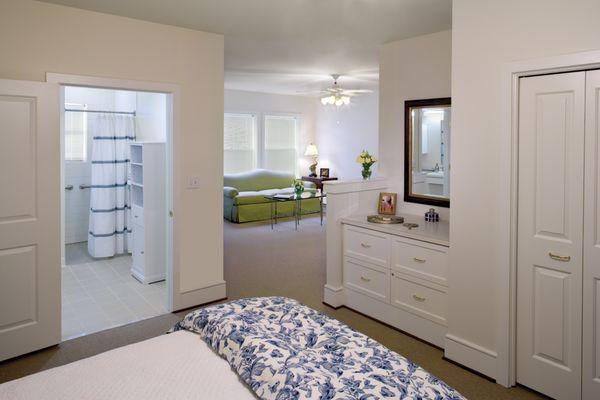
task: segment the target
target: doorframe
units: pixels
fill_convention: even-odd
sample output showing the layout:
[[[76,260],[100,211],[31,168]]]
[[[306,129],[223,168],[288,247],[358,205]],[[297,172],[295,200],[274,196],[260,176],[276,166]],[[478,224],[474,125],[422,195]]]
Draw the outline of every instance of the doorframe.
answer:
[[[516,382],[516,299],[517,242],[518,204],[518,144],[519,134],[518,130],[519,90],[520,78],[530,76],[571,72],[600,68],[600,50],[589,51],[508,63],[503,66],[501,79],[502,89],[502,104],[501,117],[502,123],[501,170],[510,172],[502,175],[501,192],[505,194],[498,211],[506,222],[501,228],[498,245],[500,249],[501,265],[509,266],[498,272],[499,290],[497,335],[498,339],[496,382],[504,386],[514,386]]]
[[[46,72],[46,82],[55,83],[62,87],[67,86],[75,86],[119,90],[127,90],[141,92],[165,93],[168,99],[166,111],[168,115],[166,140],[167,158],[167,207],[166,212],[171,214],[167,215],[166,273],[167,279],[167,311],[172,313],[174,296],[177,292],[173,284],[179,281],[179,255],[173,251],[175,215],[180,203],[179,191],[175,189],[179,170],[175,161],[180,158],[177,144],[180,142],[180,94],[181,90],[178,84],[158,82],[110,78]],[[64,128],[63,114],[61,106],[60,119],[61,133],[60,137],[61,151],[61,175],[60,179],[61,189],[64,185],[64,138],[62,132]],[[64,257],[64,205],[65,197],[64,190],[61,190],[61,258]],[[60,89],[60,101],[64,104],[64,90]]]

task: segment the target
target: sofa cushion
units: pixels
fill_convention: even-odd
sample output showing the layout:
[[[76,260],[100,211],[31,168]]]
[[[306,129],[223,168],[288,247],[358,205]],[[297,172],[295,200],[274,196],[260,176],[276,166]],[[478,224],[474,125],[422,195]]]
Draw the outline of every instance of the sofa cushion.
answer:
[[[248,191],[240,192],[234,199],[234,204],[239,205],[252,204],[267,203],[272,201],[264,197],[279,194],[290,194],[290,195],[294,193],[294,187],[287,187],[285,188],[281,188],[269,189],[257,191]],[[305,192],[315,192],[315,189],[306,189]]]
[[[252,204],[267,203],[271,201],[265,198],[266,195],[270,195],[272,193],[262,193],[265,192],[271,192],[269,191],[241,191],[234,199],[234,204],[239,205]]]

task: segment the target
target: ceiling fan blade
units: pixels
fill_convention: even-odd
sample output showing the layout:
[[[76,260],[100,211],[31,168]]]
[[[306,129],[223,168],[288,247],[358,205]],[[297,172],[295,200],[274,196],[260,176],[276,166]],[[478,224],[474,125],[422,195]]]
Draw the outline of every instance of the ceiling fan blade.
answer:
[[[343,90],[343,93],[346,94],[358,94],[369,93],[373,93],[373,90],[365,89],[356,89],[354,90]]]
[[[329,94],[330,92],[326,90],[319,90],[305,91],[297,90],[296,92],[297,94],[316,95],[322,95]]]

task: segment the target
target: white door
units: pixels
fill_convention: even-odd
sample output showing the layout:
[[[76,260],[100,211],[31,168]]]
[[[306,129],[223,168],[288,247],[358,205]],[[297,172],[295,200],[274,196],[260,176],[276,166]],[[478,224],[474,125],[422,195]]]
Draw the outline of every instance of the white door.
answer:
[[[582,302],[584,147],[585,72],[522,78],[520,85],[519,108],[519,160],[517,292],[517,382],[554,398],[571,400],[581,398]]]
[[[0,80],[0,303],[0,361],[22,354],[59,343],[61,336],[60,287],[60,175],[59,96],[58,86],[50,83]]]
[[[583,373],[582,378],[584,399],[600,399],[600,70],[586,72],[586,139],[585,169],[584,246],[583,315]]]

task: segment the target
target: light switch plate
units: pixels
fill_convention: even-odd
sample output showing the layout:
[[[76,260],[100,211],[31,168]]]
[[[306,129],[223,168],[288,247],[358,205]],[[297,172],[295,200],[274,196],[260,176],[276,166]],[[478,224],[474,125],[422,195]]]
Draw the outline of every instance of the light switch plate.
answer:
[[[194,176],[196,177],[190,177],[188,180],[188,188],[191,189],[199,189],[201,184],[200,177]]]

